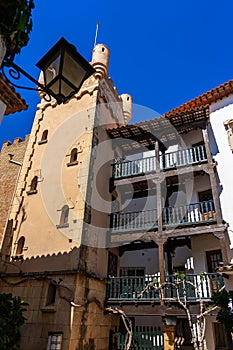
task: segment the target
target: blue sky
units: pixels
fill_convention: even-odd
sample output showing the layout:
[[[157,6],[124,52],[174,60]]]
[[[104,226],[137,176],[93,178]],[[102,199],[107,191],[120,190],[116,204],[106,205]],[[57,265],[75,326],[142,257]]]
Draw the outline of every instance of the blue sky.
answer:
[[[88,60],[90,60],[94,41],[96,22],[100,22],[97,43],[105,43],[111,49],[110,70],[109,74],[113,79],[119,93],[130,93],[133,97],[134,103],[149,107],[161,114],[220,84],[233,78],[233,28],[232,24],[233,12],[233,0],[224,0],[220,1],[212,0],[169,0],[165,1],[151,0],[140,1],[136,0],[121,1],[101,0],[78,1],[74,0],[35,0],[35,8],[33,12],[33,29],[28,46],[22,49],[21,54],[16,56],[15,61],[36,78],[39,73],[35,65],[40,58],[63,36],[77,47],[78,51]],[[39,99],[36,92],[27,92],[21,90],[21,94],[26,100],[30,107],[27,111],[4,117],[0,127],[0,144],[4,141],[8,140],[12,141],[15,137],[23,137],[30,132],[36,108]],[[142,115],[132,119],[134,122],[150,117]]]

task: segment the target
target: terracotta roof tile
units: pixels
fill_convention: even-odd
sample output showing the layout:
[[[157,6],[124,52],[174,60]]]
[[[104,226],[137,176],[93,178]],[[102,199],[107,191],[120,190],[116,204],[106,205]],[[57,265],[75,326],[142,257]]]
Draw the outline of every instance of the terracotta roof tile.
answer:
[[[233,80],[229,80],[229,81],[214,88],[193,99],[170,111],[164,114],[163,117],[169,118],[175,115],[182,113],[182,114],[190,111],[191,110],[196,110],[201,108],[205,108],[209,107],[209,105],[218,101],[225,97],[226,97],[233,93]]]
[[[21,98],[20,94],[15,91],[14,87],[9,84],[0,73],[0,99],[5,103],[7,107],[5,113],[5,115],[11,114],[17,112],[19,112],[28,108],[28,106],[25,100]]]

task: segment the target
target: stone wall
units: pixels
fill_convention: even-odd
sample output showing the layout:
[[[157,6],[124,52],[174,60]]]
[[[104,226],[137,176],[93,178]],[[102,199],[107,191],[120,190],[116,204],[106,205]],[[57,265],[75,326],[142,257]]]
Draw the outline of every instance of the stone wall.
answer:
[[[26,303],[24,316],[27,318],[21,329],[21,339],[20,343],[21,349],[26,350],[32,349],[37,350],[46,349],[48,342],[49,333],[62,333],[62,350],[75,350],[79,349],[94,350],[109,350],[109,338],[110,330],[114,330],[117,323],[117,316],[110,314],[104,313],[104,304],[106,287],[105,282],[79,274],[74,273],[66,274],[48,274],[44,273],[39,275],[33,274],[21,275],[13,277],[8,276],[1,281],[1,293],[11,293],[15,296],[20,296]],[[49,286],[52,282],[56,287],[56,291],[54,301],[50,300],[49,296]]]
[[[9,154],[10,154],[13,160],[20,163],[23,161],[26,148],[28,141],[28,136],[23,142],[20,138],[16,138],[12,144],[8,141],[3,143],[2,148],[0,154],[0,209],[1,207],[0,216],[0,242],[2,242],[2,238],[8,215],[12,199],[15,189],[17,178],[20,170],[20,166],[9,162],[10,157]]]

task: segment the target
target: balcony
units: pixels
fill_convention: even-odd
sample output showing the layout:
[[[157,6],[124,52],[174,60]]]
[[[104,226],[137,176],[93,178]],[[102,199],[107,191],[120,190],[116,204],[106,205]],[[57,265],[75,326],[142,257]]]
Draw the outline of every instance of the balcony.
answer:
[[[151,326],[136,326],[133,332],[132,336],[131,349],[140,350],[146,349],[149,350],[163,350],[164,348],[164,337],[163,333],[160,328],[161,327]],[[126,334],[119,332],[115,332],[113,335],[113,339],[114,349],[121,350],[125,350]]]
[[[182,167],[190,165],[199,164],[207,161],[206,151],[204,145],[200,145],[187,149],[180,150],[173,152],[167,153],[160,155],[160,169],[164,171],[178,167]],[[113,178],[116,179],[127,177],[134,176],[151,173],[156,171],[156,160],[155,155],[151,157],[143,158],[135,160],[116,163],[113,166]]]
[[[151,301],[160,302],[160,295],[158,290],[153,287],[145,288],[149,283],[153,282],[155,278],[159,280],[158,275],[144,275],[146,276],[134,277],[110,277],[108,292],[108,301]],[[185,277],[187,282],[184,282],[188,301],[195,301],[201,298],[203,300],[210,300],[214,292],[218,292],[224,285],[224,280],[221,275],[213,273],[205,273],[202,278],[198,275],[194,274],[189,274]],[[176,290],[171,284],[175,282],[175,275],[168,275],[166,278],[167,285],[165,291],[165,298],[176,301]],[[184,291],[183,285],[181,283],[179,294],[181,299],[183,299]],[[160,282],[156,282],[158,288]],[[142,293],[140,297],[138,295]]]
[[[165,207],[163,210],[163,225],[167,227],[171,226],[184,225],[188,225],[205,222],[209,223],[216,220],[216,212],[215,212],[213,200],[208,200],[210,201],[205,201],[187,205],[178,207]]]
[[[139,212],[133,212],[127,213],[121,212],[112,214],[112,232],[119,231],[123,232],[124,231],[128,231],[145,230],[156,229],[157,227],[157,210],[155,209],[151,210]]]
[[[175,151],[177,152],[166,153],[162,155],[161,154],[160,164],[162,164],[161,169],[162,170],[166,170],[179,167],[190,165],[199,164],[207,161],[207,157],[205,147],[204,145],[200,145],[187,149],[181,150]]]
[[[116,163],[113,166],[113,178],[117,179],[125,177],[138,175],[153,172],[155,172],[156,168],[156,160],[154,156],[151,157],[143,158],[131,161],[127,161]]]
[[[162,214],[163,226],[168,227],[180,226],[216,222],[216,215],[213,202],[214,201],[210,200],[182,206],[168,207],[163,208]],[[156,230],[158,226],[158,214],[156,209],[152,210],[137,212],[133,212],[127,213],[121,212],[112,214],[112,232],[124,232],[142,230]]]

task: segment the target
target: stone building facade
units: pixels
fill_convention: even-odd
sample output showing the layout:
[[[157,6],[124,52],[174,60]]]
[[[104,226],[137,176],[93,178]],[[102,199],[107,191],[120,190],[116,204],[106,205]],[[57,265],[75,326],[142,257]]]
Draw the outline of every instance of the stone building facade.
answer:
[[[109,50],[105,45],[97,44],[93,51],[92,64],[96,71],[83,85],[81,89],[68,103],[57,105],[56,101],[48,102],[42,99],[37,109],[31,133],[26,142],[3,146],[3,161],[7,162],[8,149],[22,146],[21,158],[17,158],[16,150],[13,159],[22,164],[18,178],[15,163],[6,166],[15,166],[9,200],[0,202],[5,212],[2,222],[4,233],[1,247],[0,282],[0,291],[21,296],[28,304],[25,324],[22,328],[21,349],[50,350],[91,350],[124,349],[128,337],[124,321],[131,323],[132,346],[136,349],[156,349],[174,350],[176,346],[184,350],[193,349],[185,313],[174,298],[174,290],[167,288],[166,292],[169,300],[162,300],[157,291],[146,287],[156,279],[161,284],[173,282],[177,273],[184,273],[193,287],[189,290],[188,299],[195,329],[200,298],[208,306],[214,291],[219,291],[224,285],[224,278],[216,273],[215,269],[221,261],[226,265],[232,258],[227,224],[224,217],[221,193],[225,193],[228,183],[220,183],[217,164],[215,158],[219,151],[215,146],[217,139],[210,126],[214,116],[210,107],[219,101],[229,101],[229,96],[233,94],[230,82],[162,116],[135,124],[128,124],[132,115],[132,97],[127,94],[119,95],[112,79],[108,77]],[[206,316],[206,345],[209,350],[229,349],[223,329],[216,323],[216,311]],[[3,165],[2,183],[7,180]],[[206,272],[203,279],[199,278],[202,271]],[[228,152],[229,160],[233,156]]]
[[[12,199],[14,195],[14,191],[16,190],[16,185],[18,177],[20,172],[21,164],[23,161],[28,140],[28,138],[24,141],[18,138],[16,138],[13,143],[7,142],[3,143],[2,148],[0,154],[0,205],[1,209],[0,218],[0,240],[2,241],[4,231],[7,220],[11,209]],[[13,159],[13,162],[8,161]]]
[[[107,230],[105,225],[104,232],[98,237],[96,225],[89,225],[90,221],[101,223],[109,219],[109,212],[92,211],[89,201],[94,190],[91,185],[94,166],[93,159],[99,159],[94,147],[100,142],[107,139],[106,126],[116,127],[128,121],[132,101],[127,94],[121,98],[108,75],[109,49],[103,45],[98,45],[94,48],[92,64],[97,72],[84,83],[79,93],[66,104],[58,106],[55,100],[49,103],[44,100],[39,104],[27,145],[20,173],[17,180],[17,185],[8,216],[8,229],[6,230],[1,252],[5,263],[1,264],[2,277],[1,291],[21,296],[29,305],[26,315],[27,320],[22,330],[21,345],[22,349],[53,349],[55,343],[59,343],[62,349],[109,349],[109,333],[118,323],[116,315],[106,315],[104,309],[106,293],[106,284],[108,260],[108,251],[103,244]],[[107,173],[103,172],[106,185],[110,174],[110,167],[107,163]],[[102,189],[110,202],[111,196],[107,185]],[[104,182],[101,177],[100,186]]]

